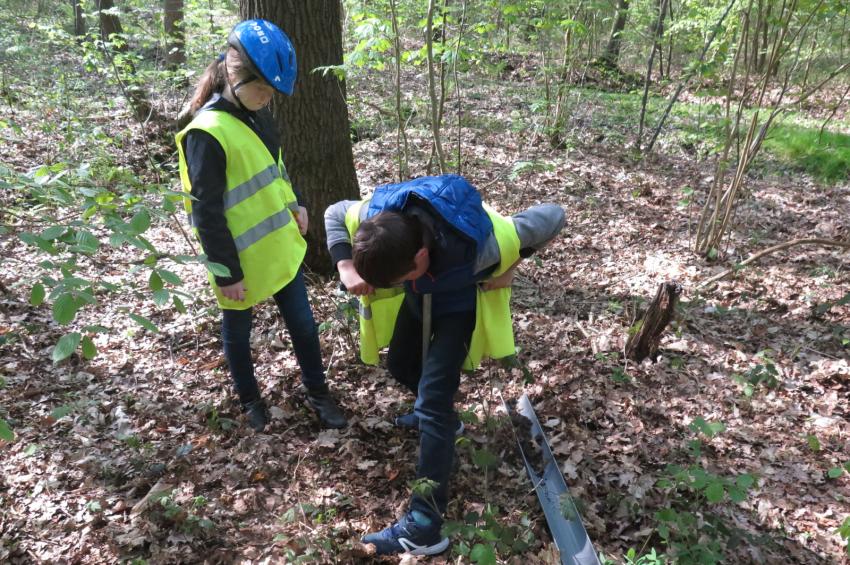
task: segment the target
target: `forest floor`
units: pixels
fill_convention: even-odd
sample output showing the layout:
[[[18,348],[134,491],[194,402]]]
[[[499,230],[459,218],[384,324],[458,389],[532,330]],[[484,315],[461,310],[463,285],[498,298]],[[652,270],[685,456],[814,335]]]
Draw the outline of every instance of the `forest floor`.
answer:
[[[720,541],[728,563],[835,563],[848,560],[837,529],[850,513],[850,472],[840,470],[850,459],[850,305],[817,306],[841,299],[850,287],[846,251],[800,246],[767,257],[715,287],[697,289],[700,282],[769,245],[800,237],[850,238],[850,182],[825,185],[767,160],[747,178],[747,194],[722,261],[708,262],[689,250],[689,234],[714,171],[691,141],[664,135],[656,153],[641,162],[625,147],[633,132],[617,121],[617,104],[590,96],[575,104],[571,147],[557,149],[533,132],[525,79],[513,76],[469,86],[464,93],[463,172],[499,212],[514,213],[537,201],[561,203],[569,219],[563,234],[534,260],[523,263],[514,286],[514,325],[522,368],[506,369],[493,362],[464,377],[456,404],[467,421],[447,519],[478,526],[455,536],[455,548],[500,537],[500,562],[556,563],[546,523],[500,410],[501,399],[530,395],[597,550],[619,563],[628,549],[670,551],[660,539],[665,527],[679,552]],[[234,563],[284,562],[300,554],[306,562],[368,562],[371,558],[356,541],[365,533],[387,525],[404,509],[415,473],[417,436],[394,429],[391,418],[408,410],[413,400],[380,369],[359,364],[347,301],[332,281],[310,276],[310,290],[332,388],[351,421],[348,430],[322,431],[297,389],[298,375],[285,328],[270,303],[255,309],[256,371],[274,419],[265,434],[254,434],[240,417],[222,357],[216,311],[207,292],[184,314],[146,302],[101,304],[79,323],[98,322],[112,330],[97,337],[98,357],[51,364],[49,351],[63,331],[51,319],[49,305],[29,306],[29,272],[41,259],[9,233],[0,241],[5,260],[0,265],[0,402],[17,438],[0,445],[0,561],[74,563]],[[678,317],[663,340],[658,362],[623,363],[623,340],[660,282],[676,279],[684,288]],[[354,104],[354,121],[372,128],[354,147],[361,191],[395,180],[394,129],[370,110]],[[47,134],[18,138],[5,164],[22,173],[57,156],[55,140]],[[113,152],[144,176],[139,130],[117,108],[100,126],[125,139]],[[104,248],[87,267],[103,278],[132,277],[124,254]],[[149,231],[156,247],[179,254],[189,251],[176,225],[162,222]],[[425,129],[410,128],[413,172],[422,175],[430,144]],[[29,131],[60,118],[21,104],[13,117]],[[151,317],[162,330],[155,334],[130,323],[123,313],[129,305]],[[174,268],[191,289],[207,284],[198,265]],[[402,558],[402,563],[468,563],[449,553],[430,559]],[[483,448],[499,457],[494,471],[480,468]],[[382,99],[380,92],[363,92],[364,82],[355,83],[352,98]],[[21,204],[5,186],[2,207]],[[681,205],[685,186],[693,188],[695,204]],[[692,478],[677,487],[673,465]],[[496,523],[473,519],[472,513],[495,515]],[[154,143],[166,154],[171,152],[165,135]]]

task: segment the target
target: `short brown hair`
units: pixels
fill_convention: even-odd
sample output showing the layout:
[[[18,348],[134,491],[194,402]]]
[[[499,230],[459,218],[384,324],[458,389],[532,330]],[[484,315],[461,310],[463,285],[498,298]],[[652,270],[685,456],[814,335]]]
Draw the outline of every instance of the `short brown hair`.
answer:
[[[369,284],[377,288],[387,288],[394,284],[406,274],[415,268],[415,255],[424,245],[423,226],[418,218],[393,211],[384,211],[362,222],[354,237],[352,252],[354,266],[358,274]]]

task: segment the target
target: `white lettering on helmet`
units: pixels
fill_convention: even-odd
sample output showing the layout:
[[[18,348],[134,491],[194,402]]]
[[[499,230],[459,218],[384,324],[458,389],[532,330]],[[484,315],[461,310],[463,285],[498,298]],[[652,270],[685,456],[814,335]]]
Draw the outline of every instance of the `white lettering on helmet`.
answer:
[[[252,21],[250,25],[252,29],[256,32],[259,39],[261,43],[265,44],[270,42],[270,38],[266,34],[263,29],[256,21]]]

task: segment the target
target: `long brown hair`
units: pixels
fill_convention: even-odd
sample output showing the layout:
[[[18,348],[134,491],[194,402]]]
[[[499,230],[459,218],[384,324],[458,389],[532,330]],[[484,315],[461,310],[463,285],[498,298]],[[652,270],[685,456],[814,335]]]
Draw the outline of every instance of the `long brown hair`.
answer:
[[[230,46],[224,57],[218,57],[211,63],[207,67],[200,78],[190,102],[190,112],[192,116],[209,101],[213,94],[222,92],[227,84],[226,74],[229,70],[231,81],[239,81],[248,71],[246,66],[237,50]]]

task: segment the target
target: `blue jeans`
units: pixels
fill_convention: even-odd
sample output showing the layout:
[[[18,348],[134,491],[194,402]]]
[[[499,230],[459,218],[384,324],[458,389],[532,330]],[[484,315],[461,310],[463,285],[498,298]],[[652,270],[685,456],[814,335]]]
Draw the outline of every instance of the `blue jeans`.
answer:
[[[413,496],[410,508],[424,513],[440,524],[448,502],[448,481],[453,466],[457,417],[454,408],[454,397],[459,387],[461,366],[467,354],[475,324],[475,311],[445,314],[432,320],[432,334],[427,358],[422,363],[422,340],[421,297],[408,294],[399,312],[388,353],[388,368],[393,377],[416,395],[414,410],[420,424],[420,453],[417,468],[417,478],[429,478],[438,484],[429,497]]]
[[[300,269],[295,278],[273,296],[291,337],[292,344],[302,375],[302,383],[309,389],[323,389],[326,385],[317,328],[309,302],[302,272]],[[261,396],[255,376],[250,344],[250,337],[252,322],[252,308],[242,310],[222,309],[222,338],[225,355],[237,393],[243,405],[260,399]]]

